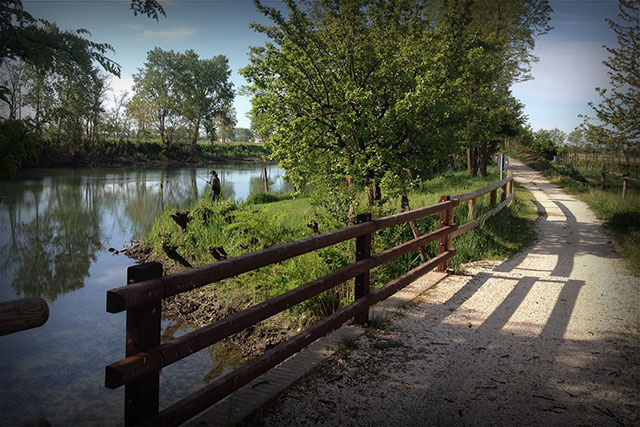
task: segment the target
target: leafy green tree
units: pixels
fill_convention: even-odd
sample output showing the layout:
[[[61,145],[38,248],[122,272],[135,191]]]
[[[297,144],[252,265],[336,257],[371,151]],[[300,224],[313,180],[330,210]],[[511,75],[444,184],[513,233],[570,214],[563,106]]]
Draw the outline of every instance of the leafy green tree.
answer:
[[[602,88],[595,88],[602,100],[599,105],[589,104],[595,113],[595,118],[585,117],[584,127],[589,138],[621,151],[627,155],[628,151],[640,148],[640,70],[639,66],[640,48],[640,5],[637,0],[619,0],[619,17],[623,23],[618,23],[610,19],[606,20],[610,27],[617,35],[618,46],[614,48],[604,47],[611,54],[604,63],[609,69],[610,89]]]
[[[515,129],[522,120],[522,105],[513,98],[510,88],[513,83],[530,79],[530,65],[538,59],[531,52],[535,45],[535,39],[551,30],[549,24],[551,9],[547,0],[521,0],[505,2],[498,2],[487,0],[477,0],[462,2],[452,2],[453,13],[463,18],[457,21],[454,30],[461,46],[459,75],[463,78],[466,85],[467,126],[460,135],[468,149],[468,164],[470,172],[475,176],[477,168],[482,176],[486,176],[487,163],[491,153],[498,147],[498,142],[509,135],[508,129]],[[469,19],[464,19],[465,15],[469,15]]]
[[[98,128],[101,117],[104,111],[103,104],[106,87],[106,78],[94,67],[83,69],[70,61],[63,64],[54,76],[53,82],[54,100],[48,106],[49,110],[44,112],[48,122],[44,130],[46,136],[69,154],[73,155],[85,152],[89,144],[97,139]]]
[[[51,106],[51,102],[46,105],[45,100],[50,100],[52,91],[47,89],[47,76],[50,72],[61,74],[63,68],[71,64],[92,76],[93,62],[98,62],[107,72],[120,76],[120,66],[106,55],[114,50],[108,43],[96,43],[84,37],[91,34],[85,29],[70,31],[60,29],[56,24],[37,18],[25,11],[21,0],[5,0],[0,3],[0,69],[8,63],[12,65],[24,63],[33,76],[31,93],[23,97],[26,102],[30,99],[34,101],[31,105],[35,111],[35,126],[25,122],[21,129],[28,129],[42,135],[46,118],[45,107]],[[20,88],[3,79],[0,83],[0,100],[9,105],[10,117],[14,118],[23,100]],[[3,152],[9,148],[6,160],[13,165],[19,166],[24,158],[19,156],[32,156],[33,147],[25,148],[22,144],[39,139],[35,137],[26,136],[12,148],[4,146],[0,148]],[[130,6],[135,14],[143,14],[157,20],[159,14],[164,15],[164,10],[157,0],[130,0]],[[91,118],[85,122],[86,128],[91,128],[88,134],[89,138],[95,137],[98,122],[99,96],[92,96],[90,108]],[[101,91],[101,83],[94,78],[91,82],[90,93],[96,95]],[[14,129],[16,125],[12,123],[7,125],[9,129]],[[62,123],[56,115],[59,130]],[[5,135],[1,135],[6,142]]]
[[[265,46],[251,48],[251,64],[240,71],[251,84],[247,89],[253,96],[252,116],[261,122],[260,135],[271,133],[267,143],[296,186],[306,183],[346,188],[345,197],[354,198],[354,186],[363,185],[367,190],[370,206],[380,202],[382,187],[392,194],[405,191],[412,176],[406,169],[422,170],[447,153],[450,137],[442,122],[452,121],[455,114],[449,103],[455,98],[455,83],[447,79],[447,68],[437,60],[442,55],[444,40],[438,39],[430,18],[432,13],[424,4],[410,1],[369,1],[365,2],[321,0],[312,3],[307,11],[298,7],[294,1],[284,1],[290,13],[288,19],[278,10],[256,2],[258,10],[275,22],[273,26],[253,25],[255,29],[271,38]]]
[[[221,142],[228,142],[232,137],[237,122],[236,117],[236,111],[231,104],[228,104],[226,108],[222,113],[215,116],[207,117],[203,124],[204,127],[209,140],[212,143],[219,139]]]
[[[151,112],[152,122],[159,134],[162,142],[166,149],[170,150],[176,132],[185,125],[181,116],[180,107],[182,102],[181,95],[176,89],[175,83],[176,79],[176,53],[172,51],[165,51],[157,47],[147,53],[147,60],[142,69],[138,69],[138,73],[133,75],[135,92],[132,101],[137,104],[146,106]]]
[[[562,131],[556,128],[551,130],[541,129],[537,131],[533,134],[533,144],[531,145],[531,149],[543,155],[550,160],[556,155],[558,154],[558,149],[564,145],[566,140],[566,134]]]
[[[18,60],[4,61],[0,66],[0,85],[5,88],[5,96],[4,100],[7,104],[9,110],[7,116],[10,119],[20,119],[21,108],[26,105],[24,95],[27,90],[28,82],[28,65],[19,59]]]
[[[39,69],[32,65],[27,64],[27,78],[29,83],[24,95],[25,104],[31,107],[34,124],[34,129],[37,134],[42,136],[45,123],[47,120],[46,112],[51,110],[51,106],[56,102],[55,95],[53,88],[53,82],[55,78],[54,74],[43,69]]]
[[[50,70],[56,68],[59,63],[71,61],[84,68],[90,67],[92,62],[96,61],[107,71],[119,76],[120,72],[120,66],[105,55],[109,52],[113,52],[112,46],[106,43],[97,43],[82,37],[91,33],[84,29],[72,31],[61,30],[56,24],[42,19],[37,19],[23,9],[22,0],[8,0],[0,3],[0,31],[3,35],[0,39],[0,64],[7,60],[22,60],[42,69]],[[1,86],[0,91],[0,98],[6,100],[7,87]]]
[[[134,96],[127,102],[126,107],[127,114],[135,121],[135,130],[136,140],[139,142],[147,138],[150,134],[153,120],[152,111],[152,105],[151,100],[141,97],[136,97]]]
[[[252,141],[253,137],[253,134],[250,129],[244,128],[235,128],[233,134],[233,140],[236,141],[242,142],[247,141]]]
[[[128,91],[122,91],[119,93],[113,95],[113,106],[107,114],[106,120],[107,124],[106,132],[113,140],[122,140],[127,137],[129,137],[130,126],[130,122],[132,118],[132,115],[128,114],[126,108],[130,100]]]
[[[195,151],[197,141],[202,126],[209,132],[214,123],[231,123],[230,114],[235,114],[230,105],[234,96],[232,84],[228,80],[230,73],[227,57],[220,55],[208,60],[201,59],[193,50],[182,53],[155,48],[147,53],[147,61],[139,72],[133,76],[135,93],[132,99],[136,112],[140,116],[143,111],[139,107],[150,108],[152,121],[164,144],[169,151],[174,139],[189,129],[192,153]]]
[[[182,54],[178,53],[174,62],[175,84],[175,90],[180,93],[182,101],[181,112],[183,116],[191,125],[191,152],[195,152],[197,142],[203,121],[212,120],[218,117],[223,117],[230,111],[230,107],[234,97],[233,84],[229,82],[230,72],[227,57],[219,55],[209,59],[202,59],[191,49]]]
[[[250,65],[240,71],[251,84],[246,90],[253,95],[252,117],[260,135],[269,134],[268,145],[296,185],[315,181],[330,188],[345,187],[345,197],[354,198],[354,186],[363,185],[367,190],[370,206],[381,200],[381,188],[391,195],[406,193],[413,179],[430,174],[439,169],[448,155],[460,149],[458,142],[482,141],[486,146],[519,115],[520,107],[508,90],[509,85],[526,70],[531,40],[546,29],[550,10],[545,0],[519,1],[517,7],[505,6],[501,9],[495,2],[452,1],[448,2],[317,0],[303,10],[292,1],[284,1],[289,12],[288,19],[278,10],[256,1],[257,8],[273,22],[272,26],[254,24],[254,28],[270,37],[265,46],[251,48]],[[500,23],[490,26],[487,22],[496,17]]]

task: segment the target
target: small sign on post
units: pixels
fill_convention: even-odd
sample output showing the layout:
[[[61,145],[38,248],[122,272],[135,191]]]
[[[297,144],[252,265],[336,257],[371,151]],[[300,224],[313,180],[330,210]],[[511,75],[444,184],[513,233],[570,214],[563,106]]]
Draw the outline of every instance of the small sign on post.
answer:
[[[503,178],[503,171],[507,170],[509,166],[509,160],[507,156],[502,154],[499,154],[497,158],[497,165],[500,170],[500,180],[504,179]]]

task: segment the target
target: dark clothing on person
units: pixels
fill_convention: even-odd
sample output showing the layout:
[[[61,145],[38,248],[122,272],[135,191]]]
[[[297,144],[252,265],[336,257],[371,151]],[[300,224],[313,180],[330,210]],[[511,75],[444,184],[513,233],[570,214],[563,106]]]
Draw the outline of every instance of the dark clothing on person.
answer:
[[[212,173],[211,179],[209,182],[209,186],[211,187],[212,191],[212,201],[216,201],[219,197],[221,189],[220,185],[220,181],[217,175],[213,174]]]

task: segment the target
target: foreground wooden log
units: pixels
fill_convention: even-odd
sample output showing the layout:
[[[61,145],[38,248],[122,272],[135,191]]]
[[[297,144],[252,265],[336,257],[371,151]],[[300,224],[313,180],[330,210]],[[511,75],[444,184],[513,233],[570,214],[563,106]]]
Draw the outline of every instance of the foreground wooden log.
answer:
[[[46,323],[49,316],[49,308],[45,300],[40,297],[25,297],[27,298],[18,299],[0,303],[0,336],[38,327]]]

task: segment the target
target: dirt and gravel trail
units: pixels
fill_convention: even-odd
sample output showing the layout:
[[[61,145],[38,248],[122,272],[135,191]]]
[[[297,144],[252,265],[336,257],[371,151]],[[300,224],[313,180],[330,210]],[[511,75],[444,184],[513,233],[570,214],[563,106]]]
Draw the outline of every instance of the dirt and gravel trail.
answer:
[[[367,425],[376,426],[577,425],[591,426],[640,425],[640,345],[639,321],[640,278],[631,275],[614,253],[610,238],[587,206],[548,182],[539,174],[514,159],[511,166],[516,180],[533,192],[540,212],[537,243],[512,260],[472,263],[464,276],[451,276],[423,294],[400,315],[392,318],[387,332],[361,336],[355,349],[322,365],[314,375],[291,388],[251,423],[261,425]]]

